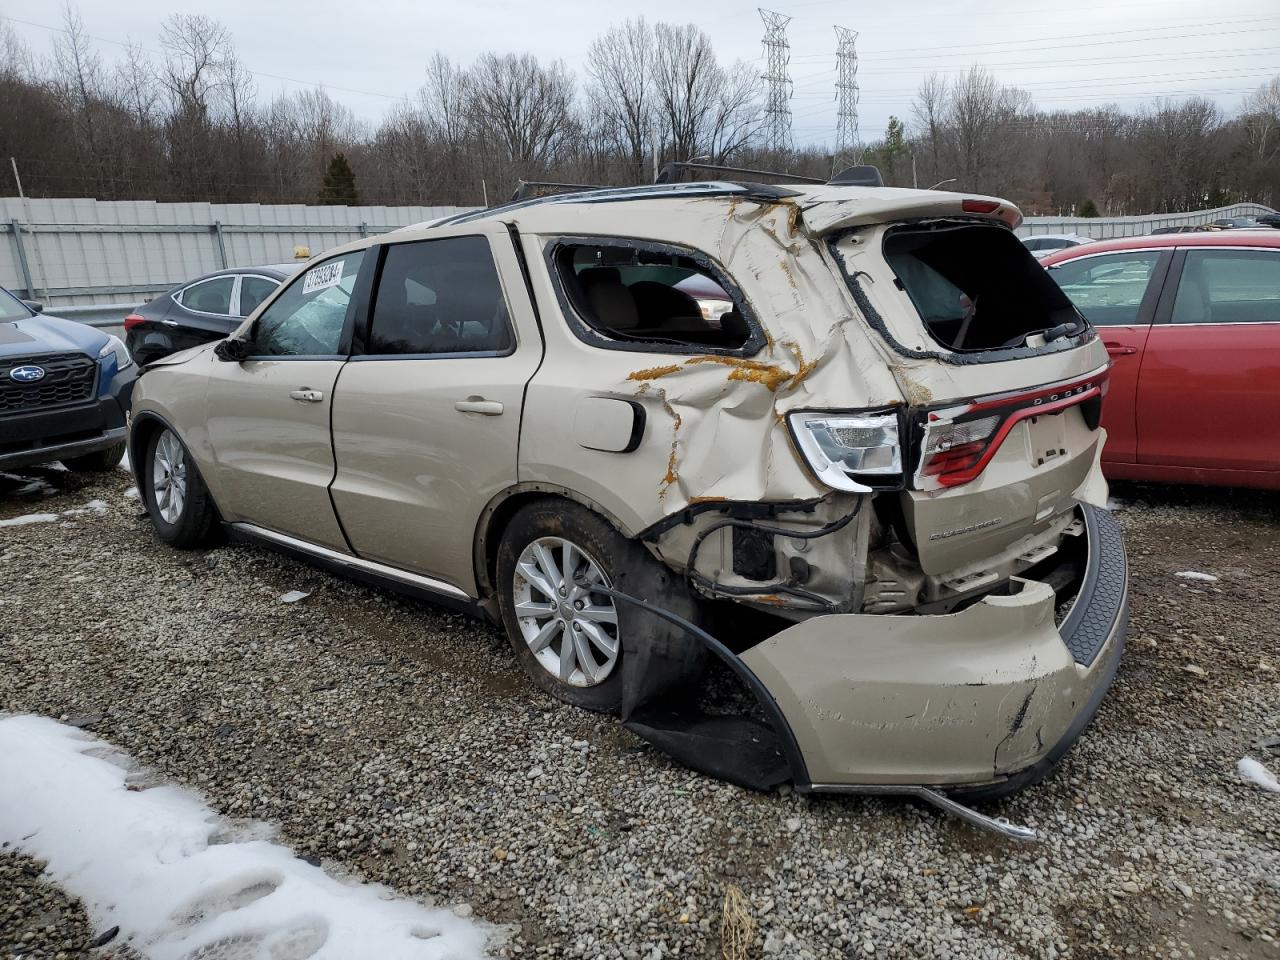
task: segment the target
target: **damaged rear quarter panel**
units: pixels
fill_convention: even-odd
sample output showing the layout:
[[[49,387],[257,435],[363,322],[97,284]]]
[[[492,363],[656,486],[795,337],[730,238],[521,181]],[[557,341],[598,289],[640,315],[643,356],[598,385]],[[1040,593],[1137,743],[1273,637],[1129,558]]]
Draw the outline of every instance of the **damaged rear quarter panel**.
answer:
[[[711,197],[699,200],[658,201],[634,207],[621,230],[616,213],[601,206],[531,208],[520,213],[518,223],[548,346],[543,364],[529,385],[522,431],[519,470],[521,482],[547,482],[579,490],[619,517],[633,533],[696,501],[711,499],[758,501],[819,498],[831,492],[815,481],[792,448],[784,417],[791,409],[845,409],[899,405],[903,398],[878,346],[855,316],[820,243],[807,236],[795,203]],[[754,351],[662,352],[650,345],[644,352],[584,342],[561,315],[569,306],[549,268],[547,250],[561,237],[616,239],[624,235],[640,243],[680,245],[702,253],[739,288],[759,329]],[[615,454],[582,448],[568,427],[582,398],[598,396],[625,398],[645,405],[646,433],[633,453]]]

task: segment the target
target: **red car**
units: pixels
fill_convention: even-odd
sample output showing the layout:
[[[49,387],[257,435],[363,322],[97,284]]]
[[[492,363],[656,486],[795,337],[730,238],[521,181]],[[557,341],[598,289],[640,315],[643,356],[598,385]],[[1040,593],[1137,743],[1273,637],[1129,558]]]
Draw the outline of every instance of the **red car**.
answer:
[[[1280,231],[1262,230],[1133,237],[1103,241],[1064,250],[1045,258],[1043,264],[1099,332],[1114,363],[1102,418],[1109,435],[1103,455],[1103,470],[1110,478],[1280,488]]]

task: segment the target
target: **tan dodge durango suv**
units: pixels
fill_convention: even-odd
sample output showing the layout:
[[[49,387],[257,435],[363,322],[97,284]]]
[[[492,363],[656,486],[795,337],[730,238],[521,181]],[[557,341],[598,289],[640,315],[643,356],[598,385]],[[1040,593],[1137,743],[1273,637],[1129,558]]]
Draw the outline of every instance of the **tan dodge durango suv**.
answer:
[[[519,663],[542,689],[583,708],[619,712],[629,727],[692,766],[756,788],[791,780],[801,790],[983,797],[1003,794],[1041,778],[1088,724],[1117,667],[1127,624],[1127,562],[1099,468],[1108,359],[1102,342],[1012,232],[1021,216],[1007,201],[942,192],[833,185],[780,186],[721,181],[573,192],[514,203],[352,243],[317,257],[224,340],[149,365],[134,392],[129,451],[158,536],[176,546],[197,546],[218,529],[487,616],[503,626]],[[759,702],[741,716],[698,709],[704,668],[718,657]]]

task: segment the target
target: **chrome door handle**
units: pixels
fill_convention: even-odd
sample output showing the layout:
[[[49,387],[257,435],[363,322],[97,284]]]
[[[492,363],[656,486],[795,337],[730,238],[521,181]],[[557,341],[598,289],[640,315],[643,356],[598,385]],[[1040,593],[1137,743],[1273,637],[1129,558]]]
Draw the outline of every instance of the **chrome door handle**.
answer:
[[[307,389],[298,389],[290,392],[289,396],[297,401],[314,403],[323,401],[324,395],[322,391]]]
[[[469,399],[456,401],[454,405],[455,410],[465,413],[473,413],[488,416],[500,416],[504,411],[503,403],[496,401],[491,401],[480,398],[467,398]]]
[[[174,327],[180,326],[179,325],[178,321],[170,319],[165,319],[160,322],[164,325]]]
[[[1131,355],[1138,352],[1136,347],[1129,346],[1114,342],[1110,342],[1104,341],[1104,345],[1109,355],[1114,356]]]

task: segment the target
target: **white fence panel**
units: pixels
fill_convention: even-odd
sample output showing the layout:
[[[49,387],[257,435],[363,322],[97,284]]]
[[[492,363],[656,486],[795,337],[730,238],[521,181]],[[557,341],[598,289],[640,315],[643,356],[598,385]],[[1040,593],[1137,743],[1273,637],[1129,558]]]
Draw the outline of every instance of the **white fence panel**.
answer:
[[[0,198],[0,284],[24,298],[39,299],[54,309],[135,304],[184,281],[220,268],[293,261],[295,247],[308,247],[312,254],[355,239],[474,208],[437,206],[392,207],[231,204]]]
[[[1097,239],[1145,235],[1160,227],[1199,225],[1225,218],[1251,216],[1276,212],[1269,207],[1255,203],[1237,203],[1229,206],[1183,214],[1163,214],[1139,216],[1086,218],[1080,217],[1027,217],[1017,231],[1020,236],[1073,233]]]

